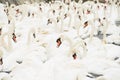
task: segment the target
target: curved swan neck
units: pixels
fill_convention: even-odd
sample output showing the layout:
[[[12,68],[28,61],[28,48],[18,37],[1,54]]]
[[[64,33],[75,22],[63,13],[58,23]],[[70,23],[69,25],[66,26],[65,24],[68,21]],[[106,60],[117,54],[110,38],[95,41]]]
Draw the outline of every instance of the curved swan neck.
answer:
[[[72,56],[71,55],[73,52],[73,42],[69,37],[65,35],[61,35],[62,42],[63,41],[67,41],[67,42],[69,45],[69,49],[68,56]]]

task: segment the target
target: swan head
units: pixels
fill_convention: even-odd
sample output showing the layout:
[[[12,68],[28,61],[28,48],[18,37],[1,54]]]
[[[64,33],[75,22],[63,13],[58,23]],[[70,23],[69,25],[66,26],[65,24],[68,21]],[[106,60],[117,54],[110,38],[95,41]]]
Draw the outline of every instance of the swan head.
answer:
[[[64,14],[64,19],[67,18],[67,14]]]
[[[88,8],[87,10],[87,14],[90,14],[90,10]]]
[[[61,38],[59,38],[56,40],[57,46],[58,48],[62,43]]]
[[[16,13],[20,13],[20,10],[18,9],[16,9]]]
[[[17,42],[15,33],[13,33],[12,36],[13,41],[16,43]]]
[[[48,26],[48,24],[52,24],[52,23],[51,19],[48,19],[47,24]]]
[[[77,54],[75,52],[72,56],[74,60],[77,58]]]
[[[62,8],[61,4],[59,7],[60,11]]]
[[[88,25],[88,21],[84,22],[84,27],[85,29]]]

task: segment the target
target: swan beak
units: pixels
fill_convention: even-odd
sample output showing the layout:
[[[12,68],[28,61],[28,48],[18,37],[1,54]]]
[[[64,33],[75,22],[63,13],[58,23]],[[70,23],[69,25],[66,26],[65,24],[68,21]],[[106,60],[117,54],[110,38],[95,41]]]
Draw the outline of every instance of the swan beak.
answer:
[[[33,32],[33,37],[36,38],[35,32],[34,34]]]
[[[13,38],[12,38],[15,43],[17,42],[16,37],[16,36],[13,32]]]
[[[87,10],[87,14],[90,14],[90,10]]]

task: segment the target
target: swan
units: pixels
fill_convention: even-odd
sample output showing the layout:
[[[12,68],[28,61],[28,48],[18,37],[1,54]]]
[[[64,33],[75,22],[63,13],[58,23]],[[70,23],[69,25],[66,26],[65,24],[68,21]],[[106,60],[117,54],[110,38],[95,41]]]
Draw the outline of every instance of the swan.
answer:
[[[15,43],[16,41],[15,28],[15,25],[14,20],[12,20],[7,32],[2,31],[1,39],[2,43],[2,45],[5,49],[9,51],[9,50],[13,49],[12,48],[11,40],[12,38]],[[7,35],[8,42],[7,40],[8,44],[5,43],[6,40],[4,40]],[[3,28],[4,28],[4,27],[3,26]]]
[[[11,39],[15,40],[13,41],[16,42],[16,38],[14,33],[4,33],[4,35],[3,33],[1,37],[2,45],[5,49],[9,51],[10,50],[12,49]],[[6,35],[8,38],[8,44],[6,44],[4,39],[5,37]]]
[[[7,24],[8,19],[6,13],[4,11],[4,7],[0,5],[0,14],[1,12],[0,17],[0,22],[1,20],[0,24]],[[2,18],[3,17],[5,18]]]
[[[52,18],[48,19],[48,24],[51,23],[54,25],[54,29],[53,27],[55,33],[55,31],[58,32],[59,32],[59,28],[58,28],[56,19]],[[52,26],[51,25],[51,27],[52,27]]]
[[[64,20],[63,25],[63,30],[66,30],[67,27],[67,31],[70,27],[71,29],[71,14],[70,13],[66,13],[65,15],[64,13],[64,17],[63,22]],[[61,27],[62,27],[62,26],[61,25]],[[62,29],[61,28],[61,30],[62,30]]]
[[[0,40],[2,43],[0,46],[0,57],[1,55],[0,59],[1,57],[2,70],[4,67],[4,66],[5,61],[6,63],[5,58],[11,54],[14,50],[13,51],[13,47],[12,38],[15,43],[16,41],[16,37],[14,33],[5,33],[1,35]],[[6,40],[6,39],[7,39],[8,40]],[[6,42],[7,41],[7,44]],[[8,53],[9,53],[9,54],[8,55]]]
[[[83,27],[80,27],[80,32],[79,30],[80,34],[79,32],[81,38],[85,39],[85,38],[89,36],[91,31],[91,26],[89,22],[90,21],[86,21],[85,23],[84,21]]]
[[[86,51],[87,49],[83,40],[81,39],[80,39],[75,42],[74,42],[68,37],[62,34],[61,36],[60,34],[60,38],[59,38],[61,42],[61,43],[57,43],[60,45],[58,46],[59,48],[63,41],[67,41],[69,45],[69,51],[67,55],[70,56],[77,52],[77,49],[81,46],[83,49],[83,56],[85,56],[87,52]]]
[[[18,66],[19,64],[18,65],[17,61],[20,61],[26,64],[30,63],[28,62],[33,63],[35,61],[35,63],[38,58],[41,62],[41,64],[43,60],[43,63],[46,59],[46,56],[44,50],[43,52],[44,48],[40,46],[36,43],[32,41],[33,39],[31,41],[31,38],[30,40],[32,33],[34,38],[35,36],[36,38],[34,30],[32,27],[31,29],[27,35],[28,35],[27,40],[28,38],[28,43],[27,41],[25,45],[23,41],[23,43],[19,41],[17,43],[15,46],[13,51],[11,51],[11,54],[7,55],[9,56],[3,57],[4,62],[3,60],[4,64],[3,62],[3,70],[12,70]],[[33,62],[31,62],[32,60]],[[25,39],[24,40],[25,42]]]

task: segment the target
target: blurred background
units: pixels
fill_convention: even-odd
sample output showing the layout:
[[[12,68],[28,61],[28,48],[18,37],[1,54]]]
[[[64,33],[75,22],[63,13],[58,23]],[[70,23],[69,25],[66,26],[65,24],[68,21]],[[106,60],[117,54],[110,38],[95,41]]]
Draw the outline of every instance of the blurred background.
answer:
[[[13,4],[13,3],[17,5],[22,4],[27,1],[31,3],[36,2],[42,2],[40,1],[44,2],[57,1],[66,1],[64,0],[0,0],[0,3],[4,3],[8,2],[9,4]],[[99,0],[99,1],[104,3],[106,1],[104,0]],[[93,1],[91,0],[83,0],[83,2],[88,1]],[[80,0],[75,0],[73,1],[79,2],[78,1]],[[72,2],[73,0],[71,0]]]

